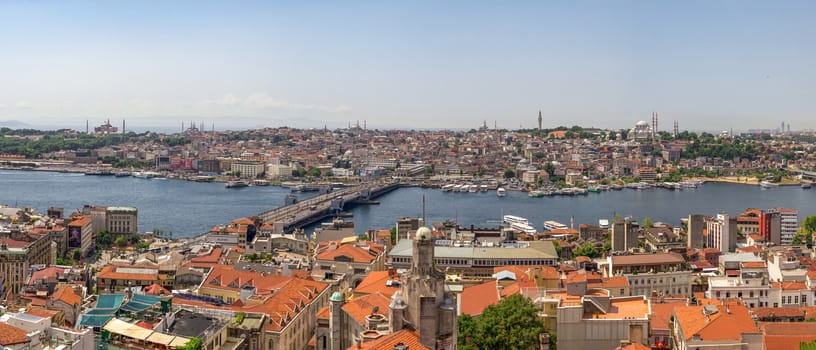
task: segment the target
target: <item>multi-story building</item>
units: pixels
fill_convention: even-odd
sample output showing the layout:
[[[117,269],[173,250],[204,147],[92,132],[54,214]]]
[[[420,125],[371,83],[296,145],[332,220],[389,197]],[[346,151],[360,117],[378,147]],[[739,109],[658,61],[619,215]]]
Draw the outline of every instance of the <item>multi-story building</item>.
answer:
[[[92,219],[90,216],[77,216],[67,225],[68,229],[68,239],[67,246],[69,250],[79,250],[82,257],[83,256],[87,256],[91,251],[95,245],[95,235],[93,230]]]
[[[326,274],[345,274],[348,284],[355,286],[371,271],[382,271],[385,266],[385,252],[382,245],[368,241],[358,241],[355,236],[344,240],[325,242],[320,242],[314,251],[312,276],[319,280],[325,278]]]
[[[601,266],[603,273],[605,277],[620,276],[625,276],[628,280],[631,295],[650,295],[654,292],[666,295],[674,295],[683,294],[688,295],[691,291],[692,276],[685,260],[681,255],[674,253],[657,253],[655,254],[620,255],[609,256]]]
[[[759,307],[768,307],[772,305],[773,301],[770,290],[771,288],[767,267],[764,261],[742,261],[740,265],[739,273],[735,276],[730,275],[724,276],[713,276],[708,278],[708,289],[705,294],[707,298],[723,300],[737,298],[743,300],[744,304],[750,308]]]
[[[723,305],[714,305],[710,304],[700,305],[679,306],[674,308],[671,338],[672,342],[671,348],[681,350],[698,349],[737,350],[758,350],[763,348],[762,336],[757,327],[747,307],[738,303],[728,302]]]
[[[705,228],[705,216],[698,214],[692,214],[688,216],[687,227],[687,246],[690,248],[700,249],[704,248],[705,238],[703,233]]]
[[[267,177],[274,179],[278,179],[291,177],[293,169],[290,165],[276,164],[267,164]]]
[[[737,217],[737,229],[742,235],[758,234],[760,225],[760,218],[763,213],[760,209],[753,208],[749,208]]]
[[[733,252],[736,247],[737,231],[736,218],[729,218],[728,213],[719,213],[717,216],[706,221],[707,236],[706,237],[707,247],[719,249],[723,253]]]
[[[121,235],[138,233],[138,209],[131,207],[108,207],[105,219],[105,227],[108,232],[115,235]]]
[[[757,233],[767,242],[779,245],[781,242],[781,222],[782,218],[780,212],[770,211],[762,211],[759,215],[757,226]]]
[[[786,245],[792,243],[794,237],[796,236],[798,228],[798,211],[793,209],[780,208],[776,210],[780,213],[781,221],[781,244]]]
[[[461,244],[447,240],[437,240],[434,245],[435,249],[434,255],[435,265],[450,274],[458,274],[464,278],[492,278],[494,268],[507,265],[526,266],[555,266],[558,261],[558,256],[551,241],[528,241],[513,243],[487,243],[483,245]],[[388,267],[399,269],[411,267],[413,256],[413,245],[411,239],[403,239],[398,242],[388,254]]]
[[[260,162],[256,161],[244,160],[233,160],[230,166],[230,170],[234,173],[238,173],[240,177],[245,178],[255,178],[259,176],[264,174],[264,164]]]
[[[10,292],[15,298],[19,295],[25,281],[29,274],[32,265],[36,265],[40,264],[47,265],[55,263],[53,251],[55,248],[52,244],[49,235],[39,235],[29,241],[24,241],[7,238],[0,238],[0,275],[5,277],[4,286],[7,287],[6,292]],[[3,294],[0,298],[1,299],[7,295]]]
[[[643,296],[611,297],[605,291],[599,290],[595,291],[589,290],[583,295],[562,295],[557,311],[557,346],[562,349],[611,349],[620,345],[623,340],[629,343],[649,344],[649,327],[650,301]]]
[[[159,273],[159,266],[117,265],[107,265],[96,275],[97,285],[96,291],[106,291],[112,293],[121,292],[129,288],[149,286],[155,284],[166,287],[171,287],[175,281],[165,274]]]
[[[630,249],[638,247],[638,239],[637,226],[628,216],[627,218],[615,220],[612,225],[610,231],[612,245],[611,250],[617,252],[624,252]]]

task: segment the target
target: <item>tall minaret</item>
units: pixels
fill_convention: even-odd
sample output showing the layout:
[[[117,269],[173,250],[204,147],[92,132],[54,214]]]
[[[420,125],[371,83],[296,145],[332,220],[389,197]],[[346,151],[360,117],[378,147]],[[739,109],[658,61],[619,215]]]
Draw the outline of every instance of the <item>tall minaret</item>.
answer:
[[[542,130],[542,114],[541,110],[539,110],[538,117],[538,129],[539,131]]]
[[[86,134],[89,134],[89,122],[86,118]]]
[[[678,123],[675,119],[674,124],[674,138],[677,138],[679,134],[679,128]]]

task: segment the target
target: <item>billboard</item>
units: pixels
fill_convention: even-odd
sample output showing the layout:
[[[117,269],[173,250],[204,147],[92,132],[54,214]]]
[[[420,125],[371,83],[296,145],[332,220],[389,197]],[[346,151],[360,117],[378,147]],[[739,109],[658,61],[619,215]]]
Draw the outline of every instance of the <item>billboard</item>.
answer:
[[[81,236],[82,226],[69,226],[68,239],[68,248],[81,248]]]

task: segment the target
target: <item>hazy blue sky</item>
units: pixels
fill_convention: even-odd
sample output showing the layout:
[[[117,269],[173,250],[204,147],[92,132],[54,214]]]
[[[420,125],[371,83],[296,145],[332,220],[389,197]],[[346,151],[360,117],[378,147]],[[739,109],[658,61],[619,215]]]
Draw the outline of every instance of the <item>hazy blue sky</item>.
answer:
[[[0,0],[0,120],[18,120],[35,125],[57,125],[84,128],[86,118],[94,125],[109,117],[115,125],[124,117],[133,128],[168,127],[192,120],[225,129],[261,126],[335,127],[365,119],[369,128],[472,128],[485,121],[505,128],[532,127],[541,108],[545,126],[569,125],[626,128],[658,111],[665,131],[678,119],[681,129],[695,130],[777,128],[783,120],[796,128],[816,128],[816,1],[609,1],[507,2],[373,1],[290,1],[20,1]]]

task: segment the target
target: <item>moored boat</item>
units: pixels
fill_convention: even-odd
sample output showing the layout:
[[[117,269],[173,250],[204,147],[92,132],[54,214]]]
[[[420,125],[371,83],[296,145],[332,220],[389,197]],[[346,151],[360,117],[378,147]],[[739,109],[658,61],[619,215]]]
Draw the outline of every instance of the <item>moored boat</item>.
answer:
[[[499,187],[496,192],[497,196],[500,197],[505,197],[506,195],[506,190],[504,188],[500,187]]]
[[[248,187],[249,183],[243,180],[231,180],[226,183],[226,188],[237,188]]]

